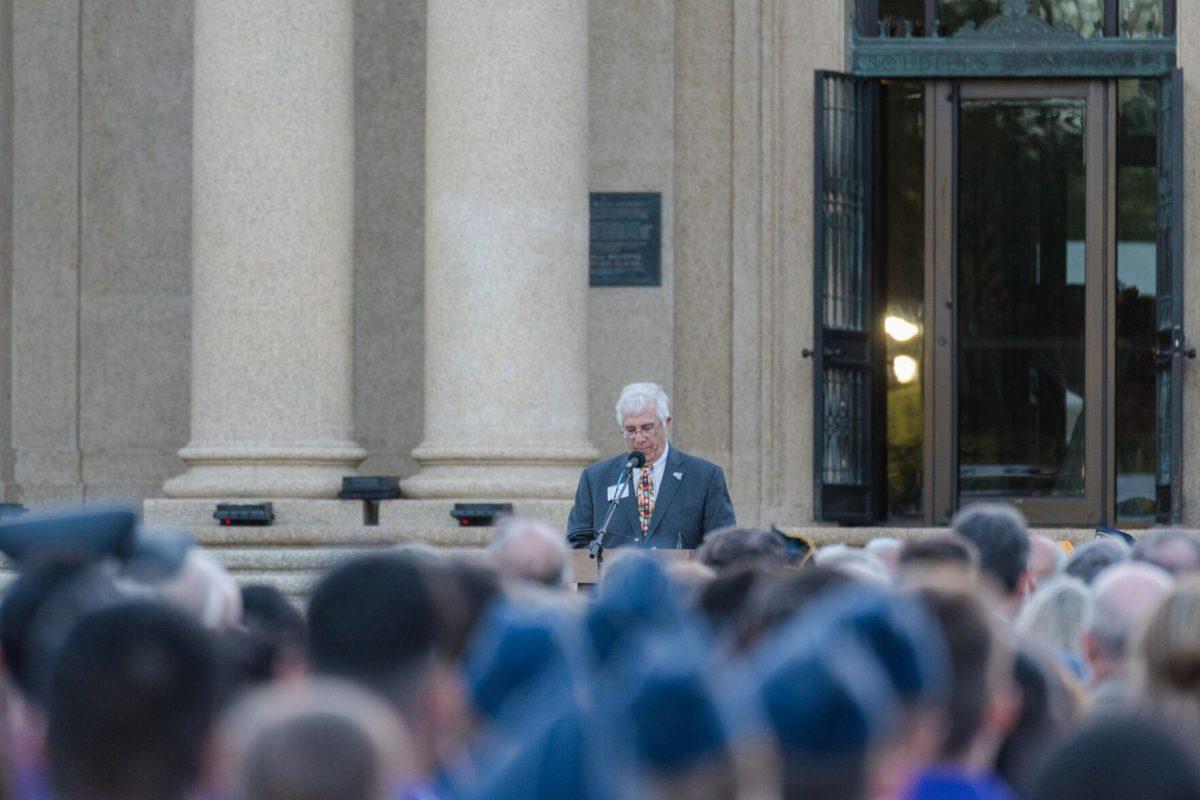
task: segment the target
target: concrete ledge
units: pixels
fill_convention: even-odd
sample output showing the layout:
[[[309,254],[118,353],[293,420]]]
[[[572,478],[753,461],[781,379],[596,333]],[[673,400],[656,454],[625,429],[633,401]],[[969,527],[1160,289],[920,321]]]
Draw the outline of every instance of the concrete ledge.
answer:
[[[364,502],[358,501],[287,499],[271,500],[277,525],[325,525],[360,526],[364,524]],[[148,499],[143,502],[143,523],[148,526],[193,528],[198,527],[220,527],[212,515],[218,503],[248,504],[262,501],[243,498],[205,500],[189,499]]]
[[[276,526],[307,526],[376,527],[368,524],[368,505],[367,501],[339,500],[272,499]],[[376,526],[413,531],[447,528],[457,525],[449,513],[456,502],[471,502],[464,500],[421,500],[400,499],[372,502],[377,512]],[[193,528],[222,528],[212,516],[218,502],[250,503],[259,501],[233,498],[205,500],[179,499],[149,499],[143,502],[143,522],[150,527]],[[567,500],[511,500],[515,514],[542,519],[557,528],[564,528],[572,503]]]
[[[414,500],[403,499],[379,502],[379,526],[438,528],[456,524],[450,513],[456,502],[472,502],[468,500]],[[530,500],[512,499],[513,513],[517,515],[537,518],[565,531],[566,522],[572,506],[572,501],[554,500]]]

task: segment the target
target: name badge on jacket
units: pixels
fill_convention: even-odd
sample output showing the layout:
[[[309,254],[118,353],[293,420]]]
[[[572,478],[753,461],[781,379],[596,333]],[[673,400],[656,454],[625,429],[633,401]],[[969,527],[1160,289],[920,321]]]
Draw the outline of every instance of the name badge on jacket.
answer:
[[[615,485],[607,488],[607,499],[610,503],[616,494],[619,486]],[[619,485],[621,491],[620,498],[626,498],[629,494],[629,487],[627,483],[624,483]]]

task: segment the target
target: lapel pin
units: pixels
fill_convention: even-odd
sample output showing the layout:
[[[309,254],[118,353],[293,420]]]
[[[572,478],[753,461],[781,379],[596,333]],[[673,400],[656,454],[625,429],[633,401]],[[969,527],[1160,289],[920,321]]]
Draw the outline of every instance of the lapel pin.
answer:
[[[673,473],[674,477],[678,480],[681,480],[683,476],[683,472],[675,472]]]

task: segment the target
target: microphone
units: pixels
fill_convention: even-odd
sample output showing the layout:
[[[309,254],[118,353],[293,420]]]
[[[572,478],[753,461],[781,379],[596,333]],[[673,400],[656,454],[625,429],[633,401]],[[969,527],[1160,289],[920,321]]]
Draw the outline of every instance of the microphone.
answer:
[[[630,452],[624,465],[623,469],[640,468],[645,464],[645,456],[643,452],[635,450]]]

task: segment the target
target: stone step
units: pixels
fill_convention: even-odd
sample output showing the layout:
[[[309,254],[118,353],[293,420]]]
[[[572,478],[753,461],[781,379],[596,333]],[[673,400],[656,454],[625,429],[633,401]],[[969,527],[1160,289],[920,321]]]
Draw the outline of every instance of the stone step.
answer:
[[[411,531],[435,530],[455,526],[457,522],[449,515],[456,502],[472,502],[468,500],[387,500],[370,503],[364,501],[282,499],[271,500],[275,519],[273,527],[287,526],[378,527]],[[189,530],[222,527],[212,516],[219,502],[244,504],[262,501],[232,498],[224,500],[150,499],[143,502],[143,525],[152,528],[181,528]],[[571,501],[551,500],[513,500],[513,513],[545,520],[555,527],[564,529],[572,505]]]
[[[419,542],[441,547],[486,547],[490,542],[495,529],[490,527],[445,527],[422,529],[375,526],[353,526],[273,525],[269,526],[201,526],[185,528],[201,544],[208,547],[252,547],[385,546]],[[145,535],[155,536],[156,530],[147,529]]]

